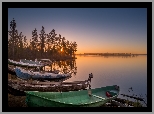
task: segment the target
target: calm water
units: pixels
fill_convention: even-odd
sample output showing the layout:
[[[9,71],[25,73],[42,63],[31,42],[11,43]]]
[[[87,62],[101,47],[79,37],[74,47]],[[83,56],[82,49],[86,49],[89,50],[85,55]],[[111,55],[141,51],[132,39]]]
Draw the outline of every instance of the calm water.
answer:
[[[76,73],[72,75],[73,76],[65,81],[74,81],[87,80],[89,75],[89,73],[93,73],[93,77],[95,78],[92,78],[91,87],[94,88],[98,88],[103,86],[114,85],[116,85],[115,84],[120,86],[120,94],[134,95],[133,94],[140,96],[138,95],[142,94],[142,97],[146,98],[145,94],[147,94],[147,56],[145,55],[141,55],[133,57],[121,57],[123,56],[115,57],[111,56],[107,57],[101,56],[80,56],[78,55],[76,60],[72,62],[62,62],[56,63],[60,65],[59,70],[61,67],[61,70],[65,68],[66,69],[71,69]],[[131,86],[133,89],[133,91],[130,90],[130,93],[128,90]],[[53,67],[58,69],[58,65],[57,67],[53,65],[52,67],[53,69]],[[120,98],[123,98],[121,97],[123,96],[119,95]]]

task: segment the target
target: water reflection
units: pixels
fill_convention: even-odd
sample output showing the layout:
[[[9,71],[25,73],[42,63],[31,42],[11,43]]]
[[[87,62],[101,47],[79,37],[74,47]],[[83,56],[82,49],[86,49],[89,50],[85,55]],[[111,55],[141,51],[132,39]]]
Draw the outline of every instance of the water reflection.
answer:
[[[65,81],[79,81],[88,79],[89,74],[93,72],[94,77],[91,82],[92,89],[93,88],[97,88],[110,85],[115,85],[115,84],[120,86],[120,93],[130,95],[135,94],[139,95],[142,94],[145,98],[146,100],[145,94],[147,94],[147,57],[146,55],[136,56],[110,56],[106,57],[102,56],[82,56],[78,55],[76,60],[62,61],[56,61],[50,66],[47,68],[51,68],[52,71],[57,70],[58,70],[62,73],[72,72],[73,76]],[[128,90],[131,86],[133,88],[133,92],[129,92]],[[121,97],[123,96],[118,95]]]
[[[141,56],[137,56],[131,57],[133,56],[128,57],[120,56],[108,56],[107,58],[103,56],[77,56],[76,63],[77,63],[78,71],[76,75],[71,77],[67,81],[85,80],[86,79],[88,78],[89,73],[93,73],[94,75],[94,77],[91,82],[92,88],[98,88],[104,86],[117,84],[118,85],[121,87],[121,93],[131,95],[132,93],[127,90],[131,87],[134,89],[133,94],[138,94],[136,95],[142,94],[145,98],[145,94],[147,94],[147,56],[145,55],[139,55]]]
[[[61,73],[73,73],[71,74],[76,75],[77,71],[76,60],[68,60],[66,61],[55,61],[49,66],[45,66],[45,70],[47,71],[51,70],[49,71],[59,71]]]
[[[132,95],[142,95],[146,102],[147,98],[146,96],[147,92],[147,55],[133,56],[92,56],[94,55],[88,56],[82,56],[78,55],[76,60],[58,61],[54,61],[50,66],[46,66],[45,69],[48,70],[54,71],[58,70],[61,73],[65,73],[72,72],[72,76],[67,79],[62,80],[65,81],[80,81],[87,80],[89,76],[90,73],[93,73],[94,76],[91,81],[91,88],[98,88],[110,85],[119,85],[120,87],[120,92],[119,96],[117,97],[124,98],[121,94]],[[130,86],[131,88],[132,86],[133,90],[134,91],[129,91]]]

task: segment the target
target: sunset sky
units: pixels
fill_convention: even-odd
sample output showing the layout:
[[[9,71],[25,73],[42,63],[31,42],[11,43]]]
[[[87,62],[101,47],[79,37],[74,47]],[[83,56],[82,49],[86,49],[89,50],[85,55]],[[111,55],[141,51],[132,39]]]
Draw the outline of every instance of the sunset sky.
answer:
[[[56,34],[66,38],[66,40],[72,41],[77,43],[77,53],[107,53],[105,52],[112,53],[128,53],[147,54],[147,9],[145,8],[8,8],[8,30],[10,27],[10,23],[14,17],[16,23],[18,32],[22,32],[24,36],[26,36],[28,40],[32,38],[32,31],[36,28],[39,35],[40,31],[44,25],[44,27],[47,34],[53,29],[55,29]]]

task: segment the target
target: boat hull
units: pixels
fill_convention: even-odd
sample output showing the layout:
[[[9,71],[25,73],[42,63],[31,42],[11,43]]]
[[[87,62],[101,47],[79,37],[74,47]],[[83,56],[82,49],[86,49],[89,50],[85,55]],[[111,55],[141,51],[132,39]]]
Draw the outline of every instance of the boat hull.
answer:
[[[30,77],[25,77],[25,76],[22,76],[23,74],[21,76],[21,73],[20,74],[18,74],[18,76],[16,75],[16,72],[15,72],[15,67],[8,66],[8,72],[9,74],[14,75],[22,79],[26,79],[27,80],[27,78],[29,79]],[[61,77],[61,78],[51,78],[47,80],[50,80],[50,81],[64,81],[70,78],[71,76],[70,77]],[[36,78],[34,77],[36,80],[41,80],[41,81],[44,81],[44,78]],[[18,72],[19,73],[19,72]]]
[[[41,80],[56,80],[66,78],[70,78],[71,76],[71,74],[57,74],[51,73],[45,72],[47,73],[42,73],[42,74],[38,72],[32,72],[25,70],[22,69],[17,67],[18,68],[14,68],[16,69],[14,70],[17,76],[18,77],[22,79],[26,79]]]
[[[88,95],[88,91],[86,90],[75,91],[63,92],[62,93],[58,92],[40,92],[34,91],[36,92],[30,92],[26,91],[26,102],[29,107],[98,107],[104,104],[109,101],[114,99],[117,98],[118,94],[119,94],[119,90],[113,89],[116,87],[114,86],[108,86],[104,88],[101,88],[91,89],[92,95],[90,96]],[[113,96],[108,98],[105,94],[107,90],[108,91],[112,91],[111,90],[115,92],[110,92]]]
[[[61,82],[63,83],[57,82],[46,82],[32,81],[34,82],[19,80],[20,79],[14,80],[10,80],[12,79],[8,80],[8,92],[13,95],[20,96],[26,95],[24,91],[33,91],[48,92],[57,92],[61,91],[65,92],[78,90],[85,89],[88,87],[88,83],[87,85],[86,81],[82,81],[68,82]]]
[[[40,104],[33,102],[27,100],[29,99],[26,99],[26,103],[28,107],[97,107],[101,106],[107,102],[109,101],[109,100],[97,102],[97,103],[86,104],[82,105],[76,105],[68,104],[60,103],[52,101],[48,103],[47,102],[43,103],[45,102],[41,102],[42,104],[41,106]]]
[[[32,76],[28,73],[27,72],[23,73],[25,72],[21,72],[21,70],[17,68],[15,68],[15,70],[16,76],[22,79],[31,79]]]
[[[32,61],[28,61],[31,62],[31,63],[26,62],[28,63],[25,62],[21,62],[23,61],[19,62],[8,59],[8,64],[11,65],[22,67],[34,68],[39,67],[43,67],[44,65],[43,64],[39,64],[34,62],[32,63]]]

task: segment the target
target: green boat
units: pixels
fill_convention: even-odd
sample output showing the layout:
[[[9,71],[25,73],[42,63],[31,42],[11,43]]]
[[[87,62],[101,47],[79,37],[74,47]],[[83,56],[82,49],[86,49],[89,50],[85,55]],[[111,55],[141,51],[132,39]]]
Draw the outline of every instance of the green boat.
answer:
[[[47,92],[29,91],[25,91],[26,93],[26,102],[29,108],[30,107],[98,107],[104,104],[109,101],[114,99],[118,97],[120,89],[119,90],[119,86],[115,85],[111,86],[108,86],[99,88],[84,90],[75,91],[63,92]]]

